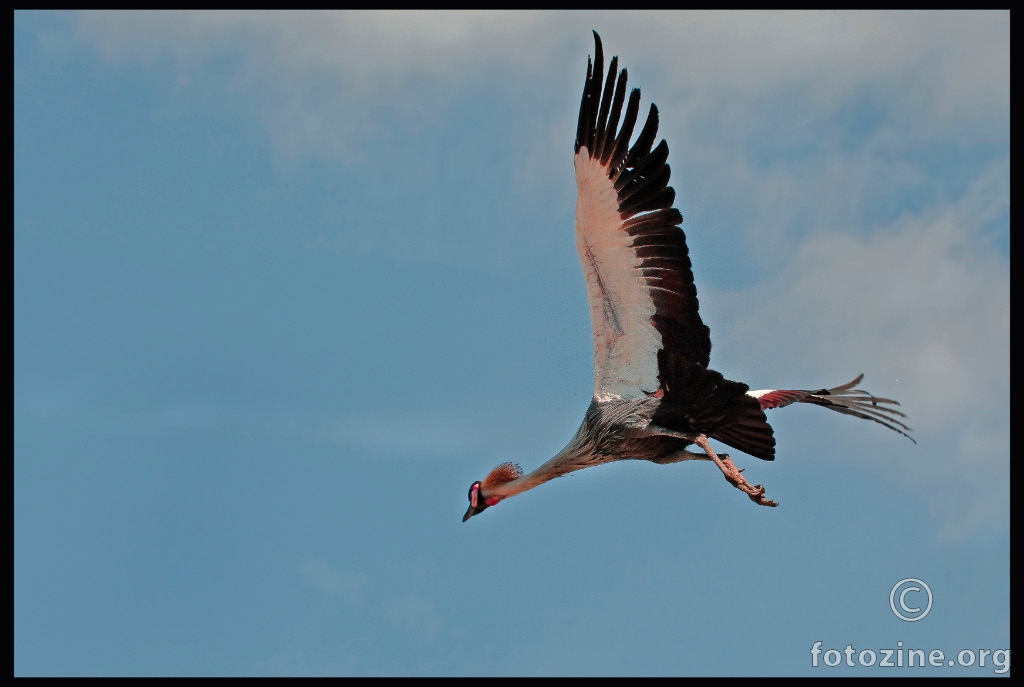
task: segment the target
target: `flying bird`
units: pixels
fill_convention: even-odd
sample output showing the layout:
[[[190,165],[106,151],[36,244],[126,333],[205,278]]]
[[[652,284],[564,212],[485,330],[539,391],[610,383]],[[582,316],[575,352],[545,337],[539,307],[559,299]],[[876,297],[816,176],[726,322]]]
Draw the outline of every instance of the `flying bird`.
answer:
[[[767,462],[775,458],[775,438],[764,411],[797,403],[808,403],[878,423],[913,440],[894,399],[878,398],[857,387],[864,375],[834,388],[814,390],[752,390],[744,383],[729,380],[710,368],[710,330],[702,321],[680,212],[674,207],[675,193],[669,182],[668,147],[664,139],[654,147],[659,118],[657,106],[651,104],[647,119],[633,145],[629,145],[640,110],[640,90],[634,88],[627,97],[627,72],[614,56],[604,77],[602,41],[595,30],[595,56],[588,64],[576,132],[574,166],[578,192],[575,227],[576,243],[586,283],[594,341],[594,397],[574,438],[556,456],[526,475],[516,463],[503,463],[469,488],[469,506],[463,522],[502,501],[569,472],[613,461],[635,459],[664,464],[693,460],[715,462],[727,481],[761,505],[776,507],[761,485],[750,485],[728,455],[715,453],[709,438]]]

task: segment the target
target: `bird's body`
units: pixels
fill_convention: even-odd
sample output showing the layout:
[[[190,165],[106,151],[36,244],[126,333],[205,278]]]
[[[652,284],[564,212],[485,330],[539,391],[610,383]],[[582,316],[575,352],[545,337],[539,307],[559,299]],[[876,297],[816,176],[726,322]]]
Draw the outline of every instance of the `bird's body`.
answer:
[[[594,339],[594,397],[575,436],[561,452],[526,476],[516,465],[504,463],[471,487],[466,520],[490,506],[568,472],[616,460],[637,459],[663,464],[692,460],[715,461],[728,481],[762,505],[778,505],[764,497],[764,488],[749,485],[727,456],[715,454],[708,441],[710,437],[763,460],[774,460],[775,438],[763,411],[802,401],[875,421],[906,436],[897,403],[854,388],[862,377],[834,389],[750,391],[746,384],[729,380],[708,367],[711,347],[709,328],[702,322],[680,212],[672,206],[676,194],[669,184],[668,146],[664,140],[653,148],[658,122],[658,109],[654,105],[635,143],[628,145],[639,113],[639,89],[632,90],[626,103],[626,69],[616,76],[617,57],[612,59],[603,90],[603,48],[595,31],[595,62],[589,62],[577,129],[574,164],[578,191],[575,234],[586,284]],[[686,450],[695,444],[704,452]]]

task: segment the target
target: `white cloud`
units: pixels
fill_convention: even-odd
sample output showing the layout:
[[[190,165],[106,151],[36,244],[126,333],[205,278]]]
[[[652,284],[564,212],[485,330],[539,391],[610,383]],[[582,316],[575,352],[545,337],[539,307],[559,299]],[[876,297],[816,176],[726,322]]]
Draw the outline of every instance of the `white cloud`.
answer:
[[[358,11],[354,12],[166,12],[82,13],[75,31],[79,39],[91,44],[108,60],[155,62],[169,57],[180,74],[178,84],[187,88],[192,82],[212,78],[203,71],[211,61],[227,56],[233,67],[219,76],[226,92],[253,95],[275,142],[285,152],[353,153],[352,141],[382,131],[376,120],[381,115],[414,127],[443,107],[454,92],[511,69],[506,60],[537,67],[541,52],[520,49],[521,30],[541,24],[539,16],[519,13]]]
[[[393,625],[407,630],[425,639],[433,639],[446,625],[439,605],[431,599],[420,596],[411,594],[387,601],[384,605],[387,617]]]
[[[384,615],[391,624],[426,638],[433,638],[445,627],[445,621],[440,608],[434,600],[417,594],[409,593],[398,597],[389,597],[382,601],[373,600],[371,593],[369,602],[375,607],[379,606]],[[340,571],[324,561],[312,559],[300,562],[298,568],[304,583],[329,597],[341,598],[352,604],[362,605],[368,602],[368,586],[365,576],[359,572]]]
[[[958,200],[918,216],[907,216],[865,235],[825,230],[806,240],[779,273],[743,292],[710,295],[708,313],[728,313],[714,339],[727,356],[746,359],[748,379],[758,386],[832,385],[862,371],[867,373],[866,388],[902,400],[920,445],[905,452],[895,468],[890,461],[873,463],[877,470],[901,474],[904,485],[925,495],[942,524],[942,537],[962,537],[980,526],[1004,525],[1008,516],[1009,450],[1009,264],[985,239],[986,222],[1009,210],[1007,158],[995,162]]]
[[[657,94],[658,101],[688,100],[688,110],[674,110],[676,117],[708,114],[742,138],[761,127],[757,112],[766,99],[797,99],[802,118],[829,116],[846,103],[868,97],[879,99],[902,126],[900,132],[919,137],[958,134],[970,123],[978,135],[1009,120],[1009,13],[730,12],[662,13],[359,12],[94,12],[79,14],[75,34],[110,60],[152,62],[169,57],[184,76],[181,83],[204,78],[204,66],[212,59],[229,56],[233,65],[224,88],[255,93],[275,140],[286,150],[350,151],[350,139],[374,130],[373,117],[383,111],[403,111],[406,126],[439,109],[461,91],[485,84],[496,84],[523,99],[546,103],[562,96],[567,74],[578,80],[584,60],[581,50],[591,51],[588,28],[600,30],[610,54],[620,54],[648,94]]]
[[[96,403],[96,387],[81,382],[62,385],[42,384],[22,384],[16,393],[15,404],[16,419],[27,427],[62,427],[83,428],[105,434],[138,436],[159,435],[170,435],[218,429],[233,421],[230,409],[208,400],[196,400],[173,402],[154,407],[113,408]]]
[[[339,571],[326,562],[319,560],[306,560],[299,563],[299,570],[305,583],[320,592],[328,596],[342,598],[351,603],[358,604],[364,602],[365,577],[361,573]]]

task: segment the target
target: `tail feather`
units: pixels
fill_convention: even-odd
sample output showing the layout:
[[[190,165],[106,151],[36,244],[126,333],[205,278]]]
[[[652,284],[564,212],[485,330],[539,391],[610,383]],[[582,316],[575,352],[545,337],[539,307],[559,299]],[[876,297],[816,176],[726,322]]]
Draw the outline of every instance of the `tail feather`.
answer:
[[[906,437],[916,444],[916,440],[907,433],[913,430],[899,419],[907,417],[904,413],[892,407],[900,405],[896,400],[877,397],[862,389],[855,388],[863,378],[862,373],[850,382],[830,389],[821,389],[816,391],[788,390],[773,390],[749,392],[760,400],[762,409],[778,408],[797,402],[819,405],[841,413],[876,422]]]

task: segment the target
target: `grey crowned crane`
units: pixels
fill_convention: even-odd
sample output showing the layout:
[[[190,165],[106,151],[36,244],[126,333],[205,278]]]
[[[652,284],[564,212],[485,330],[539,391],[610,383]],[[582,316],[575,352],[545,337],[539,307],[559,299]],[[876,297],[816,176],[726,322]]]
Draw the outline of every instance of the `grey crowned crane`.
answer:
[[[596,31],[594,63],[589,60],[577,127],[574,164],[578,190],[575,235],[586,283],[594,340],[594,396],[578,431],[563,450],[528,475],[515,463],[503,463],[469,488],[469,506],[463,521],[502,501],[569,472],[613,461],[636,458],[662,464],[692,460],[713,461],[729,482],[762,506],[776,506],[761,485],[750,485],[726,454],[717,454],[709,443],[711,438],[767,462],[775,457],[775,440],[764,411],[796,403],[808,403],[876,422],[911,439],[895,402],[856,388],[863,375],[844,385],[816,390],[754,390],[709,368],[710,332],[702,321],[680,213],[673,205],[676,193],[669,185],[668,146],[664,140],[654,147],[659,113],[653,103],[637,140],[629,146],[640,108],[640,89],[633,89],[626,100],[627,71],[617,73],[617,57],[613,57],[604,78],[602,42]],[[686,450],[693,444],[703,452]]]

